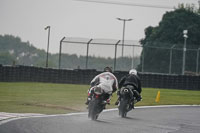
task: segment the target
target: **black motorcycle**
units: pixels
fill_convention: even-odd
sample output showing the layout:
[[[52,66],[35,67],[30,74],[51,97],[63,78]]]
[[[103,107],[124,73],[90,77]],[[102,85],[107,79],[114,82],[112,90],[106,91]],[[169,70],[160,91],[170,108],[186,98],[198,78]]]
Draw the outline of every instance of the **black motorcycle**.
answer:
[[[134,105],[133,105],[135,100],[133,99],[136,99],[133,92],[132,93],[131,87],[133,86],[125,86],[127,87],[122,87],[119,93],[120,93],[120,97],[118,106],[119,114],[121,117],[126,117],[128,112],[131,110],[132,110],[132,109]]]
[[[109,94],[104,93],[102,89],[98,87],[94,87],[93,91],[92,89],[91,97],[91,101],[89,102],[88,109],[88,117],[92,119],[90,120],[97,120],[97,119],[99,115],[103,110],[104,109],[106,108],[106,104],[109,104],[109,102],[105,101],[109,98]]]

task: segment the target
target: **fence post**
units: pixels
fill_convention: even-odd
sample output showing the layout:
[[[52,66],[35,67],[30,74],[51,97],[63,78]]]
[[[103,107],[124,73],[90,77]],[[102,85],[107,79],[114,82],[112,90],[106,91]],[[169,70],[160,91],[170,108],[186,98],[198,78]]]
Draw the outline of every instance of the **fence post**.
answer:
[[[132,55],[133,53],[132,58],[131,69],[133,69],[134,59],[134,46],[133,44]]]
[[[187,35],[188,31],[186,30],[183,31],[184,36],[182,37],[184,37],[184,41],[183,52],[183,57],[182,70],[182,75],[186,74],[185,73],[185,67],[186,57],[186,53],[187,47],[186,49],[187,40],[188,36]]]
[[[169,70],[169,74],[171,74],[171,70],[172,62],[172,51],[175,46],[174,44],[170,49],[170,59]]]
[[[88,56],[89,50],[89,46],[90,42],[94,39],[90,39],[87,43],[87,47],[86,58],[86,70],[88,66]]]
[[[145,46],[143,46],[143,50],[142,59],[142,72],[144,72],[144,58],[145,50]]]
[[[196,75],[198,75],[198,71],[200,70],[198,70],[199,64],[199,54],[200,48],[198,48],[197,51],[197,57],[196,70]]]
[[[116,59],[117,49],[117,45],[118,45],[120,41],[119,39],[115,45],[115,51],[114,64],[114,72],[116,68]]]
[[[61,66],[61,55],[62,47],[62,43],[65,38],[66,37],[63,37],[60,42],[60,46],[59,55],[59,70]]]

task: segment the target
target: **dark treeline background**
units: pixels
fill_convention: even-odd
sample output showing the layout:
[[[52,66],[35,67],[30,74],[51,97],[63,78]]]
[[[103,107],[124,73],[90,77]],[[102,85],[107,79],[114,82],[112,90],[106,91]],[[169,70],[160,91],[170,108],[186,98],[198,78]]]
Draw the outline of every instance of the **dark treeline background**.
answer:
[[[170,55],[171,53],[172,57],[172,64],[171,73],[181,74],[183,61],[183,48],[185,41],[187,50],[186,52],[185,71],[192,73],[196,73],[197,67],[200,67],[196,61],[200,62],[200,57],[198,60],[198,53],[200,50],[200,6],[198,9],[193,5],[185,4],[181,4],[173,11],[167,12],[163,15],[162,19],[159,23],[159,25],[154,27],[150,26],[145,29],[145,38],[141,39],[141,43],[144,48],[142,52],[142,58],[144,55],[144,70],[148,72],[169,73]],[[183,33],[184,29],[188,31],[186,41],[184,40]],[[142,71],[142,64],[140,64],[138,68]],[[170,51],[173,47],[173,50],[170,54]]]

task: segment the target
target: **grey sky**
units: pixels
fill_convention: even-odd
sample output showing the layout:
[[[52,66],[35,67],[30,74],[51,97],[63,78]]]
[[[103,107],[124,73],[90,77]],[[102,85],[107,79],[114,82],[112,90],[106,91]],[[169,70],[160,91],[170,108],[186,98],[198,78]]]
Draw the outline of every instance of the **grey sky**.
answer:
[[[111,4],[96,3],[90,2],[85,2],[73,0],[0,0],[0,35],[11,34],[15,36],[19,36],[23,41],[28,41],[36,47],[42,49],[46,50],[47,44],[47,33],[44,29],[47,25],[51,25],[51,29],[50,44],[49,51],[53,53],[58,53],[59,49],[59,42],[64,36],[69,37],[101,38],[118,39],[122,39],[122,22],[116,19],[117,17],[124,18],[131,18],[135,20],[126,23],[126,28],[125,39],[130,40],[139,40],[144,37],[144,29],[149,26],[157,26],[163,15],[166,11],[169,11],[173,9],[146,8],[148,7],[144,7],[130,6]],[[115,2],[121,2],[137,4],[155,5],[164,6],[177,7],[178,3],[182,2],[189,3],[193,3],[198,5],[198,0],[109,0]]]

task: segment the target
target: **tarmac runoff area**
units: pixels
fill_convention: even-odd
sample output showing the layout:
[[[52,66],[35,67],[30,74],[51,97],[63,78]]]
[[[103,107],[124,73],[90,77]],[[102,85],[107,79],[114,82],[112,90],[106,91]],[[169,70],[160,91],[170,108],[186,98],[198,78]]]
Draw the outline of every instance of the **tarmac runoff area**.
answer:
[[[47,115],[43,114],[31,113],[12,113],[0,112],[0,125],[8,122],[13,120],[27,118],[42,117],[46,117],[61,116],[76,115],[83,114],[87,114],[88,112],[72,113],[67,114],[63,114]],[[161,105],[157,106],[139,106],[134,108],[157,108],[157,107],[161,108],[164,107],[162,108],[169,107],[182,107],[180,106],[185,107],[196,106],[200,106],[200,105]],[[116,108],[112,109],[108,109],[104,110],[104,112],[117,110],[119,109]]]

